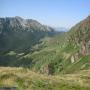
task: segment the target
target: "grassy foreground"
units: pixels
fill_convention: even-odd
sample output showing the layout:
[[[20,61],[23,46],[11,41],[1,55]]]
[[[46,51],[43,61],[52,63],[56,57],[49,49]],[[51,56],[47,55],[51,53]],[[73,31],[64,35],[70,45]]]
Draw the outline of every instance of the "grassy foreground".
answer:
[[[30,71],[29,69],[22,68],[18,68],[4,67],[0,67],[0,87],[7,86],[14,87],[12,86],[17,87],[18,87],[18,90],[90,90],[90,70],[86,70],[78,72],[79,73],[71,74],[60,75],[54,76],[48,75],[44,75]]]

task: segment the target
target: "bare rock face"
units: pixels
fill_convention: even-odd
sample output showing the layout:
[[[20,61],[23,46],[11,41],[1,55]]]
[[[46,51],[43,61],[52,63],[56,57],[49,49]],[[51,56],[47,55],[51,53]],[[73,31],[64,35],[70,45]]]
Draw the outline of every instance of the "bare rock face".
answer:
[[[54,64],[50,63],[48,64],[47,64],[41,67],[40,72],[44,74],[51,75],[54,73],[53,69],[54,71],[53,65]]]
[[[90,55],[90,16],[87,17],[87,18],[79,23],[75,26],[71,28],[69,40],[69,43],[73,44],[73,46],[78,47],[78,52],[75,52],[73,56],[71,56],[71,62],[74,62],[77,58],[78,60],[80,56],[89,55]]]
[[[74,56],[71,56],[71,63],[74,63],[75,61],[75,60]]]
[[[78,53],[74,53],[71,57],[71,63],[73,63],[77,61],[80,57],[79,53],[77,52]]]
[[[82,56],[90,55],[90,16],[87,17],[87,18],[79,23],[75,26],[71,28],[69,40],[69,43],[73,44],[74,47],[78,49],[78,51],[74,53],[71,57],[71,63],[74,63],[75,62]]]
[[[90,41],[88,41],[88,42],[84,44],[82,43],[81,42],[81,47],[79,53],[82,55],[90,55]]]
[[[86,44],[86,55],[90,55],[90,39]]]

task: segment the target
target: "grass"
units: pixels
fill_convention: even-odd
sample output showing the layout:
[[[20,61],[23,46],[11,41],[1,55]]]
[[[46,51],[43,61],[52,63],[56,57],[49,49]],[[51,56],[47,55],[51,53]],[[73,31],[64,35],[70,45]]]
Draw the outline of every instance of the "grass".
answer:
[[[0,87],[6,86],[10,86],[11,88],[11,86],[18,87],[19,90],[90,90],[90,85],[89,87],[90,81],[90,70],[85,70],[79,73],[74,74],[58,75],[50,76],[52,75],[47,76],[49,75],[44,75],[30,71],[29,69],[19,68],[4,67],[0,67]]]
[[[70,62],[68,62],[67,66],[65,66],[66,68],[64,70],[66,73],[74,73],[74,72],[77,72],[81,70],[89,70],[90,69],[90,55],[84,56],[80,58],[79,60],[76,61],[75,63],[72,64],[70,64]],[[64,62],[66,64],[66,61]],[[69,61],[69,60],[68,60]]]

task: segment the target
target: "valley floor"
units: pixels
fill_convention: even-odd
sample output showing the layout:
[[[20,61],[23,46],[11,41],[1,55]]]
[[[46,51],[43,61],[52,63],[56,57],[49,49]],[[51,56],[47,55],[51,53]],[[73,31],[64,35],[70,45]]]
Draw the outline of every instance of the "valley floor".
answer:
[[[19,90],[90,90],[90,70],[84,70],[74,74],[57,75],[44,75],[30,71],[29,69],[22,68],[18,68],[12,67],[14,68],[8,67],[0,67],[0,87],[8,86],[9,87],[17,87],[18,89]]]

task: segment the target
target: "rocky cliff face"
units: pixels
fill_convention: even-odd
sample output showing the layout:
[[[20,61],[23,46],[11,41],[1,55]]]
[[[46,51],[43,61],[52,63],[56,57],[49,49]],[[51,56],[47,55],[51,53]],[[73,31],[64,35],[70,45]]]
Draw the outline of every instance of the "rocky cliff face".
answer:
[[[54,29],[52,29],[52,28],[41,24],[35,20],[29,19],[24,19],[20,17],[16,16],[17,17],[12,17],[0,18],[0,50],[4,50],[2,51],[7,50],[5,51],[10,50],[15,50],[13,49],[18,50],[25,50],[30,49],[30,47],[36,43],[38,43],[40,39],[41,38],[45,36],[52,35],[54,34]]]
[[[80,58],[78,57],[85,55],[90,55],[90,16],[89,16],[84,20],[82,21],[72,28],[70,32],[68,33],[70,33],[69,42],[70,43],[72,43],[74,47],[77,47],[77,52],[73,54],[75,55],[73,55],[74,59]]]
[[[42,31],[53,31],[53,29],[47,26],[40,24],[38,21],[30,19],[24,19],[20,17],[16,16],[17,17],[14,17],[10,18],[12,17],[0,18],[0,31],[5,30],[3,29],[16,30],[20,30],[18,29],[23,30],[28,30],[26,31],[30,30],[32,30],[30,31],[37,29],[35,30]]]

